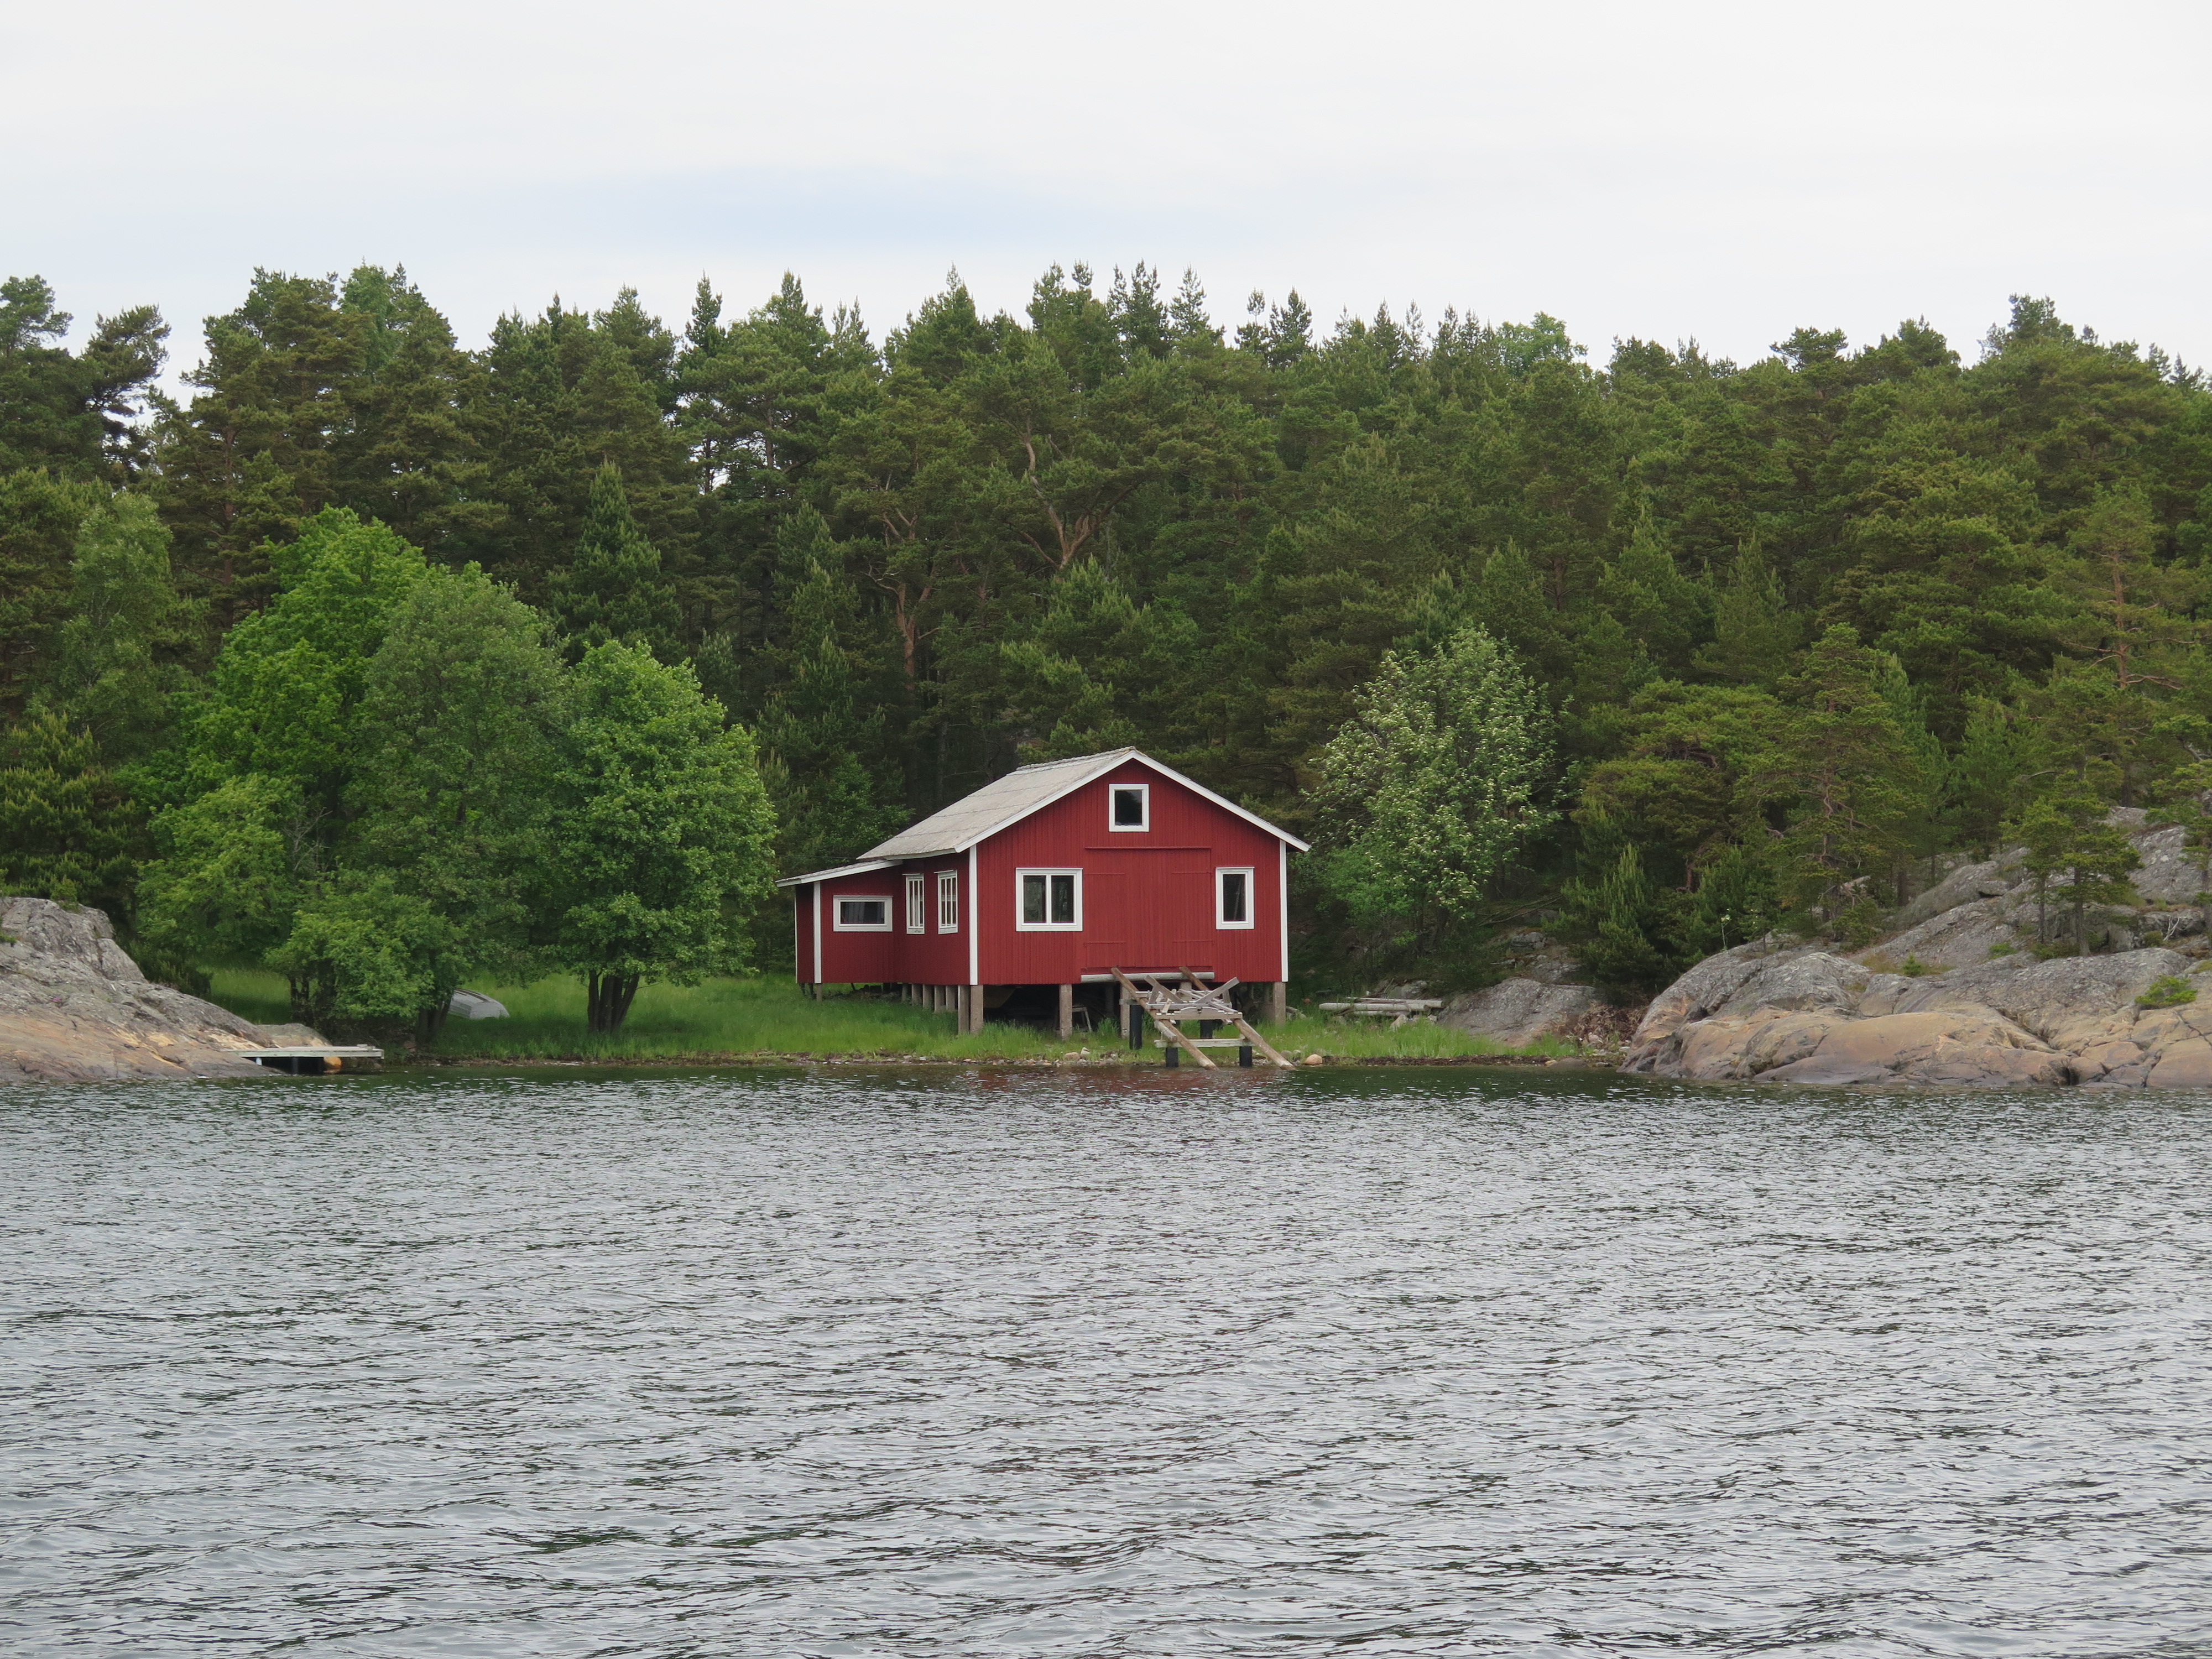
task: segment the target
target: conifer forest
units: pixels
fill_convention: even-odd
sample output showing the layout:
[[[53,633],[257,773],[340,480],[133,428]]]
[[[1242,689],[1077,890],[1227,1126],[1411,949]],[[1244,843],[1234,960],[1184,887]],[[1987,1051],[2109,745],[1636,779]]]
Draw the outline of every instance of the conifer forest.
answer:
[[[284,973],[301,1018],[431,1022],[465,977],[564,972],[587,981],[594,1028],[613,1029],[641,980],[775,967],[791,947],[774,876],[830,865],[1022,763],[1133,744],[1316,844],[1293,868],[1298,976],[1329,985],[1402,971],[1479,984],[1510,935],[1540,928],[1631,1001],[1704,955],[1778,927],[1863,938],[1948,854],[2022,842],[2087,891],[2109,873],[2112,805],[2206,820],[2212,801],[2212,392],[2198,371],[2018,296],[1981,341],[1954,343],[1911,319],[1871,342],[1807,325],[1749,363],[1638,338],[1586,349],[1565,323],[1398,313],[1319,324],[1295,292],[1215,307],[1194,276],[1048,270],[1020,315],[984,315],[957,277],[887,330],[811,301],[793,277],[755,307],[700,287],[689,317],[664,321],[625,290],[604,307],[507,316],[472,349],[400,270],[253,276],[236,310],[179,339],[150,304],[77,328],[38,276],[0,286],[0,889],[102,906],[149,971],[185,985],[227,962]]]

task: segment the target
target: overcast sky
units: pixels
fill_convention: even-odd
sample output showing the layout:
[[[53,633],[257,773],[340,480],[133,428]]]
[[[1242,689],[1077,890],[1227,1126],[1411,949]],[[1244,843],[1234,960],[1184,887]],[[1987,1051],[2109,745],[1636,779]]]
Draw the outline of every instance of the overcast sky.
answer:
[[[2015,291],[2051,295],[2068,319],[2212,362],[2206,274],[2212,253],[2212,6],[2106,0],[2100,4],[1567,0],[1446,5],[864,3],[419,2],[337,6],[219,0],[58,7],[0,0],[0,269],[46,276],[79,318],[151,299],[176,323],[179,358],[197,358],[200,317],[235,306],[255,264],[306,272],[402,263],[472,344],[501,310],[601,305],[627,283],[678,325],[702,272],[742,311],[793,269],[817,301],[854,300],[879,333],[959,268],[986,308],[1018,309],[1048,263],[1196,269],[1223,323],[1238,319],[1248,291],[1299,289],[1323,319],[1412,302],[1500,319],[1553,312],[1602,361],[1614,336],[1701,340],[1713,352],[1749,359],[1796,325],[1842,326],[1857,341],[1923,314],[1966,353]]]

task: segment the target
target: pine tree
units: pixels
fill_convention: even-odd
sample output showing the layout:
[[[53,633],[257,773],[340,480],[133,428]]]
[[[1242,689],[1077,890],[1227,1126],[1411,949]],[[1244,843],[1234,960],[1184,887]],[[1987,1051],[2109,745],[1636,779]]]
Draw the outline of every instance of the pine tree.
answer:
[[[1603,568],[1598,587],[1606,605],[1644,655],[1662,673],[1679,677],[1690,671],[1692,652],[1711,631],[1714,597],[1708,585],[1681,574],[1660,530],[1648,509],[1639,515],[1627,546],[1616,560]]]
[[[1734,842],[1704,866],[1682,927],[1682,941],[1694,957],[1710,954],[1760,939],[1778,925],[1782,911],[1773,866],[1759,848]]]
[[[1601,815],[1584,823],[1583,856],[1585,868],[1595,870],[1595,879],[1569,881],[1561,888],[1561,931],[1575,941],[1579,959],[1597,985],[1617,994],[1649,993],[1658,988],[1680,969],[1679,957],[1662,943],[1668,931],[1658,894],[1645,872],[1637,847]]]
[[[573,663],[594,646],[611,640],[646,648],[665,659],[674,658],[678,616],[673,591],[662,577],[659,555],[641,531],[629,505],[620,470],[611,464],[600,468],[592,481],[588,510],[572,562],[553,576],[550,609]]]
[[[34,680],[48,672],[55,629],[66,615],[70,583],[70,567],[79,527],[108,497],[104,484],[57,476],[43,467],[0,475],[0,720],[19,716]]]
[[[1779,752],[1755,783],[1760,792],[1788,791],[1792,820],[1778,846],[1785,896],[1796,908],[1834,915],[1856,883],[1889,866],[1905,848],[1916,803],[1927,798],[1917,757],[1884,690],[1890,659],[1859,644],[1854,629],[1832,627],[1808,651],[1800,671],[1783,684],[1784,699],[1792,710]]]
[[[1206,291],[1193,270],[1187,267],[1177,291],[1169,306],[1169,335],[1176,353],[1185,356],[1206,356],[1224,347],[1223,330],[1212,324],[1207,312]]]
[[[170,534],[145,495],[125,492],[88,515],[80,529],[72,564],[69,617],[56,631],[52,672],[45,689],[75,728],[91,733],[102,760],[112,767],[149,762],[173,740],[178,704],[190,681],[180,659],[191,646],[196,610],[178,595],[169,561]]]
[[[71,730],[58,712],[38,712],[0,738],[0,890],[98,906],[128,927],[131,897],[144,823],[126,791],[99,761],[91,737]]]
[[[899,827],[905,818],[902,771],[896,749],[886,677],[871,669],[858,593],[845,572],[845,557],[818,513],[802,507],[777,532],[775,596],[784,622],[782,643],[769,654],[775,680],[763,705],[758,735],[780,826],[779,856],[792,869],[821,868],[854,857]]]
[[[246,301],[236,312],[206,319],[206,358],[184,379],[198,391],[187,406],[164,405],[157,447],[161,464],[160,505],[174,533],[177,571],[188,597],[210,600],[211,621],[225,626],[265,601],[276,586],[267,550],[292,540],[311,517],[337,500],[337,444],[347,420],[346,390],[365,361],[368,319],[340,310],[331,281],[257,270]]]
[[[346,422],[334,441],[334,490],[341,503],[386,524],[434,557],[452,560],[475,550],[501,523],[502,509],[485,494],[490,472],[483,455],[483,380],[477,362],[458,347],[449,324],[408,280],[404,270],[362,265],[348,276],[338,301],[344,315],[364,319],[362,367],[345,384]]]
[[[2023,789],[2028,787],[2040,746],[2019,710],[1990,698],[1970,701],[1960,744],[1947,763],[1951,817],[1957,834],[1983,858],[1992,857],[1999,843],[2002,823],[2017,809]]]
[[[2131,894],[2124,878],[2140,866],[2140,857],[2124,832],[2108,822],[2106,805],[2094,795],[2070,787],[2037,798],[2006,828],[2006,837],[2026,848],[2025,866],[2037,881],[2039,945],[2048,942],[2048,894],[2054,877],[2063,876],[2072,916],[2075,954],[2087,954],[2087,915],[2089,906],[2120,902]]]
[[[1713,642],[1695,653],[1696,665],[1701,672],[1723,682],[1771,688],[1785,672],[1802,636],[1801,622],[1787,605],[1779,582],[1754,542],[1739,553],[1716,598]]]
[[[551,575],[569,564],[582,538],[599,468],[618,467],[625,500],[641,534],[652,543],[672,583],[685,575],[699,520],[698,481],[680,425],[666,407],[676,399],[673,338],[639,310],[632,296],[596,317],[563,308],[558,300],[539,318],[501,317],[479,359],[483,373],[481,423],[488,471],[482,495],[499,507],[496,524],[473,529],[465,546],[495,578],[513,583],[526,599],[545,600]]]
[[[40,467],[71,480],[99,478],[114,487],[131,482],[143,463],[143,438],[133,422],[166,358],[167,326],[154,307],[137,307],[112,318],[100,317],[81,350],[72,352],[63,343],[74,319],[58,308],[52,287],[35,276],[0,280],[0,474]]]

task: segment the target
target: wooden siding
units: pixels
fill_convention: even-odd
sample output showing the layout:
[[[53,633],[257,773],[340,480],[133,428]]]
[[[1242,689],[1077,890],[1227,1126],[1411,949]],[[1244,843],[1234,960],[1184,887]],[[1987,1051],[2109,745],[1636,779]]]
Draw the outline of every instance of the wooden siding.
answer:
[[[1278,839],[1133,760],[988,839],[979,849],[980,977],[986,983],[1064,984],[1111,969],[1186,967],[1259,983],[1280,978],[1280,909],[1277,877]],[[1085,872],[1084,925],[1077,933],[1024,932],[1016,928],[1018,870],[1027,867],[1079,867]],[[1224,929],[1216,927],[1213,882],[1217,868],[1252,866],[1253,928]],[[1108,828],[1109,788],[1117,781],[1150,785],[1150,826],[1143,831],[1114,831]]]
[[[957,985],[970,983],[970,937],[975,933],[975,981],[988,984],[1067,984],[1112,970],[1186,968],[1258,984],[1283,978],[1281,845],[1275,836],[1133,759],[995,835],[974,849],[975,890],[970,891],[969,855],[943,855],[820,884],[821,982]],[[1083,872],[1083,926],[1075,932],[1024,932],[1017,927],[1018,870],[1079,868]],[[889,895],[893,927],[887,933],[838,933],[833,926],[837,896]],[[1250,928],[1217,927],[1214,875],[1219,868],[1250,868]],[[1150,823],[1142,832],[1109,829],[1109,787],[1118,781],[1150,785]],[[797,900],[798,979],[814,982],[812,887],[793,889]],[[949,869],[960,878],[961,915],[957,934],[936,931],[936,882]],[[925,875],[925,932],[906,932],[905,878],[911,872]]]

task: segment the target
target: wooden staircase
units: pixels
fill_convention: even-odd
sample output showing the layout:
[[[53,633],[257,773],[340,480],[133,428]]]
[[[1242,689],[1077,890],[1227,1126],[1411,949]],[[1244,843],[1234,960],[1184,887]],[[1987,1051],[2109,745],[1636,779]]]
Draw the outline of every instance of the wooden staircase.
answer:
[[[1173,978],[1163,974],[1139,974],[1133,978],[1116,966],[1112,971],[1131,1010],[1131,1047],[1141,1045],[1144,1020],[1148,1017],[1159,1033],[1166,1065],[1176,1065],[1179,1054],[1188,1052],[1203,1069],[1218,1069],[1206,1048],[1237,1048],[1243,1065],[1250,1066],[1256,1053],[1277,1067],[1291,1067],[1295,1064],[1270,1045],[1236,1008],[1228,994],[1237,981],[1233,978],[1218,986],[1206,984],[1187,969],[1180,969]],[[1233,1038],[1212,1036],[1210,1028],[1224,1024],[1233,1026],[1240,1035]],[[1181,1029],[1185,1021],[1199,1021],[1201,1035],[1193,1037]]]

